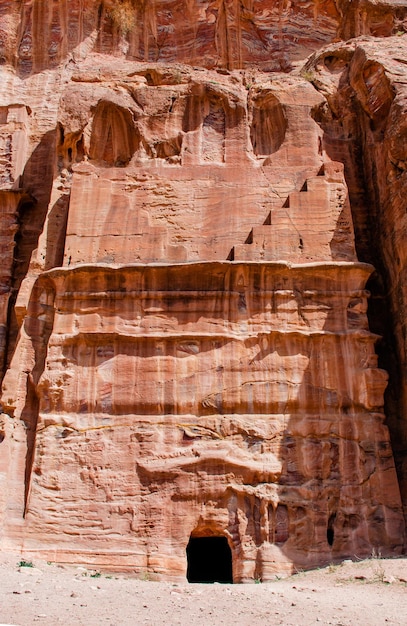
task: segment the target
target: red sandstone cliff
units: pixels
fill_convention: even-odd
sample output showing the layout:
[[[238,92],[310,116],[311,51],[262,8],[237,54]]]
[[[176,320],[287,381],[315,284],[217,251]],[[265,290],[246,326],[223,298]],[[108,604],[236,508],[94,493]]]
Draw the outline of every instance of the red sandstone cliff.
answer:
[[[399,554],[404,544],[403,504],[407,506],[406,449],[405,233],[407,138],[406,4],[402,2],[290,1],[54,1],[0,2],[0,38],[3,60],[0,111],[0,240],[0,349],[4,365],[0,430],[0,546],[65,560],[150,572],[159,577],[185,577],[188,538],[224,535],[231,549],[234,581],[270,578],[277,572],[378,551],[385,555]]]

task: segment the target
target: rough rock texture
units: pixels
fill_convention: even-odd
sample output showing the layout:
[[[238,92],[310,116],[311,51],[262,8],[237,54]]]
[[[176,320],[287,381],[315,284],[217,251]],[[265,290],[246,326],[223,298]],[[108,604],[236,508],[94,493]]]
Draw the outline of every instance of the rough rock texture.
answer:
[[[403,504],[407,507],[406,266],[404,242],[407,175],[407,54],[405,2],[321,1],[297,3],[267,1],[52,2],[1,2],[2,86],[0,97],[0,242],[0,352],[4,364],[0,432],[0,546],[59,560],[147,572],[162,578],[185,578],[187,566],[186,547],[190,537],[226,536],[232,552],[234,582],[269,578],[282,571],[315,566],[345,557],[400,554],[404,544]]]
[[[327,98],[327,102],[314,117],[324,130],[323,142],[328,156],[344,163],[356,236],[356,244],[359,259],[374,264],[376,271],[367,285],[372,292],[369,311],[370,328],[384,337],[377,345],[380,363],[390,373],[390,383],[386,395],[386,421],[390,429],[403,500],[407,504],[406,366],[406,334],[405,325],[407,300],[406,285],[407,262],[405,248],[406,225],[407,161],[407,81],[405,36],[399,36],[386,41],[385,46],[370,40],[356,40],[345,46],[337,44],[314,55],[307,64],[305,71],[317,89]]]

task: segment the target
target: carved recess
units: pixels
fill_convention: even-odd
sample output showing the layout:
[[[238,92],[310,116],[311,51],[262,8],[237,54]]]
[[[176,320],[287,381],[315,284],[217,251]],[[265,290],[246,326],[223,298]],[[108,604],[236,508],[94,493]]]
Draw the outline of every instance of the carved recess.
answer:
[[[90,159],[98,161],[110,166],[126,166],[132,157],[137,148],[138,143],[133,121],[132,117],[129,111],[111,103],[106,101],[100,101],[93,116],[89,154]]]
[[[284,141],[287,128],[287,122],[283,107],[275,95],[264,90],[255,97],[252,98],[252,120],[250,134],[253,151],[256,156],[266,156],[272,154],[278,150]]]

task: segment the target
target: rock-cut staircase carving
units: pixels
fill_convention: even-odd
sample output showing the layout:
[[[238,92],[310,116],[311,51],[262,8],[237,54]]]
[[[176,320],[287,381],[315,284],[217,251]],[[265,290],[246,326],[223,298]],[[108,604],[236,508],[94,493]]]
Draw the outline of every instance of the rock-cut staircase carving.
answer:
[[[350,209],[346,185],[343,174],[343,165],[331,162],[325,164],[318,175],[307,179],[301,191],[291,192],[286,201],[281,207],[272,210],[264,224],[253,227],[245,243],[236,245],[231,253],[235,261],[270,261],[288,260],[294,263],[317,261],[336,260],[356,261]]]

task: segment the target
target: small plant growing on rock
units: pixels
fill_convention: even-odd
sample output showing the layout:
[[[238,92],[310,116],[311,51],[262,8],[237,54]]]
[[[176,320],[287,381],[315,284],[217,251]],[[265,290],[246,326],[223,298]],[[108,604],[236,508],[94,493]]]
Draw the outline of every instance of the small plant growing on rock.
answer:
[[[136,23],[137,7],[143,4],[145,0],[115,0],[112,7],[107,12],[108,15],[117,29],[118,29],[124,34],[126,34],[132,30]]]
[[[22,567],[33,568],[34,566],[32,562],[33,561],[20,560],[18,564],[18,567]]]
[[[309,69],[306,69],[301,72],[301,76],[307,81],[309,82],[313,82],[315,79],[315,72]]]

